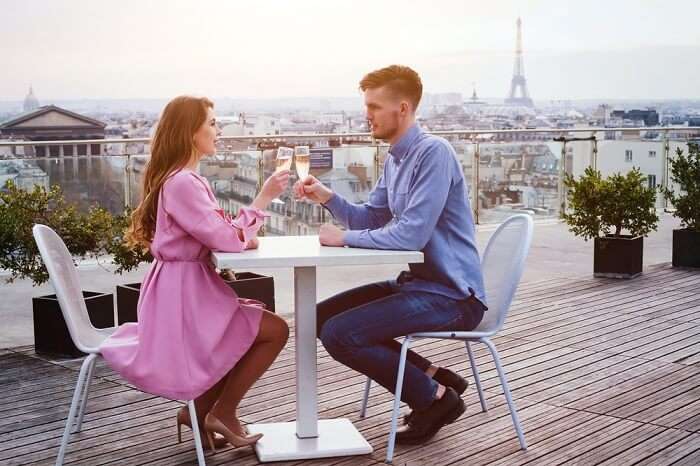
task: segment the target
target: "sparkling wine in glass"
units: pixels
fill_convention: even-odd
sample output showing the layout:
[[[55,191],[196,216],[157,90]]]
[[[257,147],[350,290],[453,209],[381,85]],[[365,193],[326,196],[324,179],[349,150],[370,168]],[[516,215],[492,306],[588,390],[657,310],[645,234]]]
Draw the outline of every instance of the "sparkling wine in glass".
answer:
[[[309,146],[296,146],[294,151],[295,155],[295,161],[296,171],[299,179],[303,181],[309,174],[310,164],[310,153]]]
[[[294,149],[287,147],[279,147],[277,151],[275,163],[275,173],[285,170],[290,170],[294,154]],[[276,204],[284,204],[284,202],[278,198],[276,198],[271,201]]]

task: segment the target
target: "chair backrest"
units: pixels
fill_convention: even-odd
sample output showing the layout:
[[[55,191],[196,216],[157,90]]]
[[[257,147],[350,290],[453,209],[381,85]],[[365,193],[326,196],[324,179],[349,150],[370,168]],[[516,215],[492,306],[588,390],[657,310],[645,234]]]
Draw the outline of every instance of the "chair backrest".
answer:
[[[71,337],[77,348],[84,352],[95,352],[105,338],[91,323],[87,310],[76,268],[71,255],[62,239],[48,226],[38,224],[33,227],[33,234],[44,263],[48,270],[50,281],[55,290],[62,313]]]
[[[475,331],[494,333],[501,329],[523,272],[526,258],[530,247],[533,230],[533,221],[529,215],[523,214],[518,214],[510,217],[500,225],[491,237],[482,257],[482,271],[488,308],[480,324]]]

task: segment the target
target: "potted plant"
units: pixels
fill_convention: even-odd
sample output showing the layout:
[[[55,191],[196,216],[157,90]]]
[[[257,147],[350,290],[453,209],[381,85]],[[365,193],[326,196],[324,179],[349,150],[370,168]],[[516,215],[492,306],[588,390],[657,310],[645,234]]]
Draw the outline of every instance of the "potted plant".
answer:
[[[72,205],[66,204],[60,189],[56,185],[48,191],[38,185],[31,191],[24,191],[9,181],[0,192],[0,267],[11,272],[7,282],[24,278],[30,279],[35,286],[46,282],[49,278],[32,234],[32,227],[38,223],[45,224],[55,230],[75,258],[97,257],[105,253],[112,227],[112,215],[104,209],[93,207],[87,212],[80,212]],[[36,352],[79,357],[83,355],[72,342],[55,295],[33,297],[33,321]],[[83,293],[91,323],[99,329],[114,326],[113,294],[85,291]]]
[[[600,172],[589,167],[578,180],[569,174],[565,176],[564,183],[568,191],[567,197],[569,209],[561,215],[571,231],[585,240],[594,238],[594,275],[598,277],[623,278],[631,278],[641,274],[643,267],[643,237],[657,228],[658,218],[655,209],[656,191],[644,185],[645,178],[637,167],[624,175],[617,173],[603,179]]]
[[[674,215],[681,220],[681,228],[673,231],[672,265],[676,267],[682,266],[700,268],[700,146],[696,143],[689,143],[687,157],[679,147],[675,158],[669,160],[673,182],[679,186],[680,190],[678,194],[666,187],[660,188],[663,193],[676,209]]]

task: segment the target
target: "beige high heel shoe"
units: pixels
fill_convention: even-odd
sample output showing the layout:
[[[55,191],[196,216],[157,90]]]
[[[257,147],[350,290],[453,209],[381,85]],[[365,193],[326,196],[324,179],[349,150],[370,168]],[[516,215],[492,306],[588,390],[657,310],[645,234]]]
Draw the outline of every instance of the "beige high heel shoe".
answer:
[[[227,442],[236,448],[251,445],[253,445],[258,442],[263,435],[261,433],[249,436],[240,436],[234,433],[221,421],[210,413],[205,416],[204,422],[204,426],[209,446],[212,450],[216,450],[213,435],[215,433],[221,434]]]
[[[182,442],[181,426],[184,425],[191,429],[192,427],[188,407],[183,407],[177,411],[177,433],[178,443]],[[204,429],[200,428],[200,434],[203,447],[208,450],[211,448],[211,444],[217,448],[223,448],[228,443],[224,437],[214,437],[210,444],[207,433]]]

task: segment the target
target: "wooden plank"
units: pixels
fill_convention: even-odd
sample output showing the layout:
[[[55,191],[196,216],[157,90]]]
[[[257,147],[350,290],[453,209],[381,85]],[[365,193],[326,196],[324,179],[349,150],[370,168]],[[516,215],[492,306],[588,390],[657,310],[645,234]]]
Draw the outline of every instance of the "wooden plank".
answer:
[[[692,435],[687,432],[672,429],[668,429],[633,447],[600,463],[599,466],[623,466],[635,464],[664,449]]]
[[[699,450],[700,450],[700,435],[693,434],[661,450],[656,452],[645,459],[636,464],[639,466],[654,466],[662,464],[672,464]]]
[[[481,414],[473,385],[463,395],[469,411],[423,446],[398,446],[394,464],[417,465],[438,464],[635,464],[698,464],[700,419],[700,350],[695,343],[700,336],[699,273],[662,266],[649,269],[638,279],[629,281],[601,280],[588,276],[578,280],[563,279],[522,284],[503,333],[494,339],[504,364],[530,448],[528,452],[520,451],[490,352],[482,345],[473,345],[490,410]],[[185,442],[177,445],[173,418],[180,403],[140,393],[115,374],[103,361],[98,361],[90,404],[82,432],[72,437],[65,464],[110,464],[114,466],[197,464],[189,429],[185,434]],[[34,353],[32,346],[0,351],[0,408],[0,464],[53,464],[81,359],[53,360]],[[276,463],[281,466],[375,466],[383,463],[393,396],[381,387],[373,386],[367,419],[357,419],[364,377],[333,360],[318,344],[319,413],[321,418],[349,417],[374,447],[374,455]],[[241,403],[239,415],[244,422],[290,421],[295,418],[294,351],[292,339],[277,360]],[[421,340],[412,347],[437,365],[447,367],[471,378],[464,347],[460,342]],[[259,465],[251,448],[224,450],[207,458],[208,465]]]

